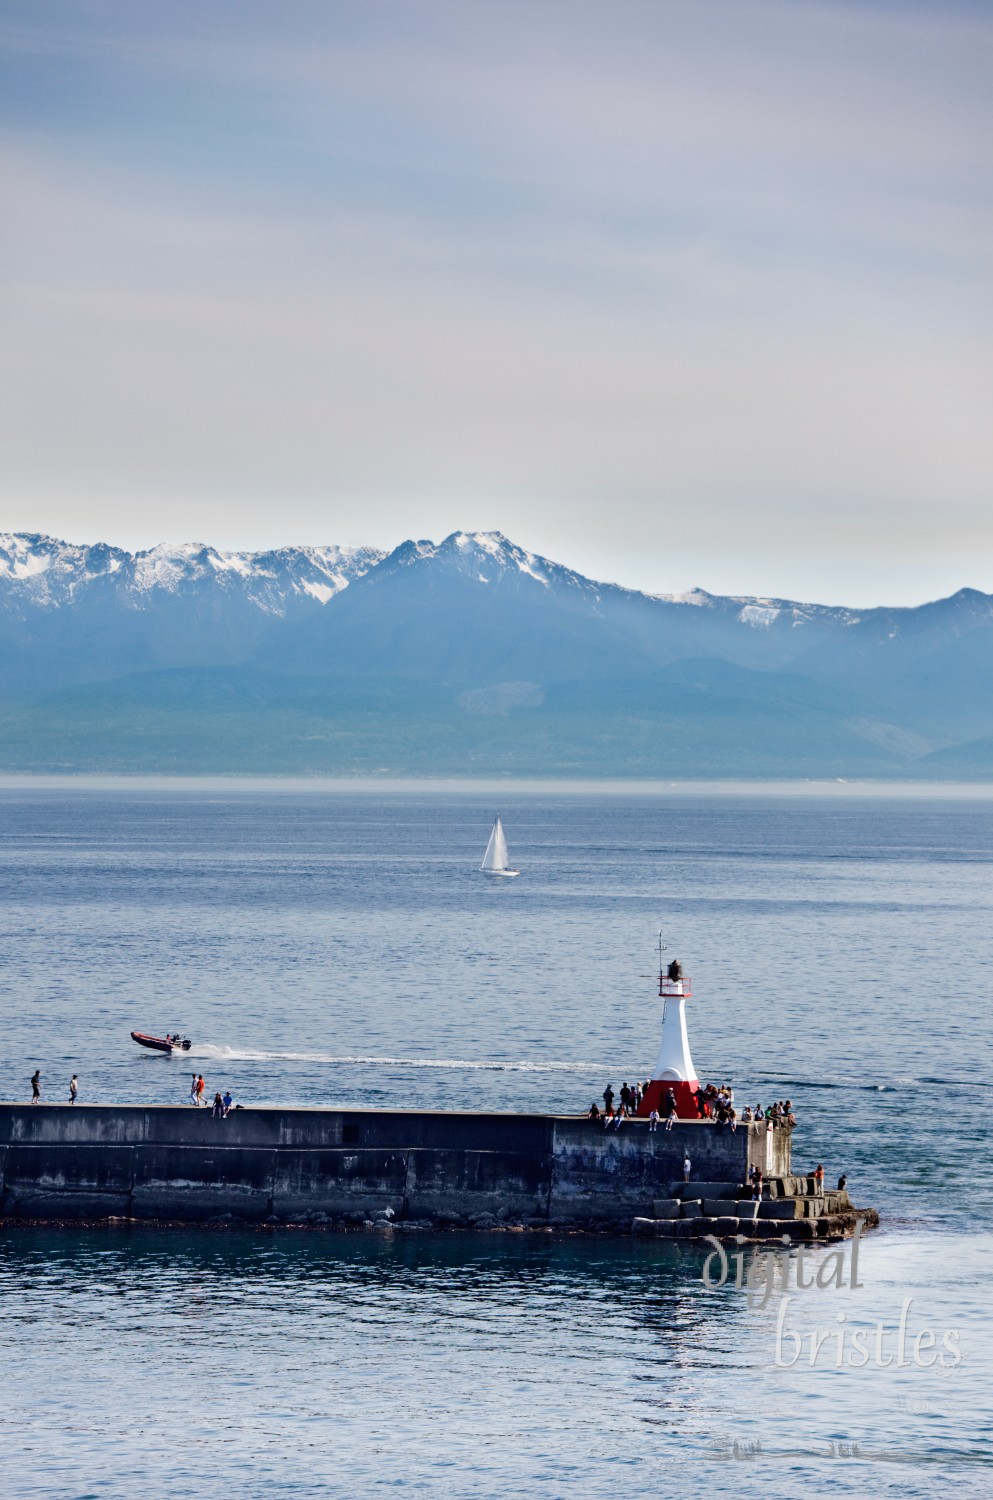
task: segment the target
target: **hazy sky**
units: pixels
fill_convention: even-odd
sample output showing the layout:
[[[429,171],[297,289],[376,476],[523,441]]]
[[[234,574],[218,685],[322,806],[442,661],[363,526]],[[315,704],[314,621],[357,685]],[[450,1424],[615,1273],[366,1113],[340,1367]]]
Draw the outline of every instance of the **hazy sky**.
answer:
[[[227,548],[324,541],[384,544],[462,529],[501,529],[521,544],[599,576],[659,591],[691,587],[850,602],[917,602],[967,584],[993,591],[993,194],[993,8],[989,4],[611,0],[266,0],[3,0],[0,4],[0,369],[0,527],[136,546],[195,538]]]

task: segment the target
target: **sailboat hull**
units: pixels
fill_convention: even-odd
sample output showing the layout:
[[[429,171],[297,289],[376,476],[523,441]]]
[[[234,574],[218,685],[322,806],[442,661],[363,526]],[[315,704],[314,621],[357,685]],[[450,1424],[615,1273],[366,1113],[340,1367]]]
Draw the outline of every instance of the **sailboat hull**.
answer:
[[[517,878],[520,874],[520,870],[504,869],[491,869],[481,871],[486,875],[493,878]]]

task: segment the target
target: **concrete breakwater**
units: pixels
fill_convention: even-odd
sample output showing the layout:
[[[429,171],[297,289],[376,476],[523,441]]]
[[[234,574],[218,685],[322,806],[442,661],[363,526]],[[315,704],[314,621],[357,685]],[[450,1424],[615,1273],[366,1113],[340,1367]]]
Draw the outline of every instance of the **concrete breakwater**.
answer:
[[[812,1176],[790,1175],[765,1180],[761,1200],[756,1200],[738,1182],[690,1182],[673,1184],[673,1197],[654,1202],[651,1216],[635,1216],[631,1232],[637,1236],[672,1239],[731,1238],[778,1240],[797,1242],[846,1238],[854,1234],[858,1218],[866,1228],[879,1225],[879,1213],[873,1208],[855,1208],[846,1189],[827,1190]]]
[[[576,1117],[499,1113],[261,1108],[240,1108],[224,1119],[187,1106],[68,1106],[0,1104],[0,1214],[5,1220],[128,1219],[150,1222],[199,1222],[228,1217],[245,1222],[297,1223],[363,1219],[391,1211],[396,1219],[459,1223],[482,1221],[628,1227],[636,1217],[653,1217],[655,1202],[672,1198],[682,1181],[684,1156],[690,1156],[692,1177],[702,1183],[744,1183],[751,1166],[779,1179],[790,1173],[790,1128],[743,1125],[735,1132],[708,1122],[679,1122],[668,1132],[631,1119],[615,1130]]]

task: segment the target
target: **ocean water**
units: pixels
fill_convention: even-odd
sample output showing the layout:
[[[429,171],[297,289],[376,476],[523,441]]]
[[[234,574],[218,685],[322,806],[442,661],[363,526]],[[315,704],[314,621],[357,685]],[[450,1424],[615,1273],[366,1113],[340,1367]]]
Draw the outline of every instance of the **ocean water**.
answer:
[[[650,1073],[661,1026],[655,984],[658,932],[694,979],[689,1033],[700,1078],[734,1083],[738,1103],[791,1096],[797,1109],[796,1166],[847,1172],[855,1201],[878,1206],[885,1222],[863,1242],[857,1277],[816,1250],[806,1264],[847,1282],[796,1290],[797,1255],[766,1301],[733,1285],[705,1286],[702,1249],[531,1233],[501,1235],[5,1228],[0,1233],[0,1489],[5,1495],[170,1496],[204,1488],[248,1495],[363,1495],[404,1488],[432,1495],[601,1495],[647,1484],[664,1495],[731,1485],[743,1495],[823,1490],[915,1496],[993,1492],[990,1116],[993,1108],[993,799],[502,791],[119,786],[0,787],[0,1098],[25,1098],[40,1066],[45,1100],[62,1103],[73,1071],[85,1100],[183,1102],[193,1065],[240,1102],[584,1110],[603,1088]],[[502,815],[520,880],[489,882],[477,870],[494,813]],[[184,1029],[195,1041],[188,1061],[140,1051],[130,1029]]]

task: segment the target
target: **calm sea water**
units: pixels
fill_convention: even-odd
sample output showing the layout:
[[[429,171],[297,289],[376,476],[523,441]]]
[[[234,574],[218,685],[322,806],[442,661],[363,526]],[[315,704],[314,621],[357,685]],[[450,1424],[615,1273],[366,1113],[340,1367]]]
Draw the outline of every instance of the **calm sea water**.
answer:
[[[500,1236],[12,1229],[0,1232],[0,1487],[9,1495],[173,1496],[207,1488],[248,1495],[367,1494],[401,1487],[438,1495],[600,1495],[646,1485],[664,1494],[731,1485],[743,1495],[825,1488],[898,1495],[993,1494],[990,1119],[993,1108],[993,801],[811,797],[482,793],[77,787],[0,789],[0,1098],[25,1098],[39,1066],[46,1099],[61,1103],[75,1071],[85,1100],[183,1102],[192,1065],[239,1101],[581,1110],[604,1088],[650,1072],[661,1024],[653,981],[658,930],[692,976],[691,1043],[700,1078],[733,1082],[739,1102],[791,1096],[799,1112],[796,1164],[847,1173],[856,1201],[877,1205],[886,1221],[861,1252],[862,1289],[808,1289],[752,1307],[737,1288],[706,1289],[698,1250],[532,1234]],[[476,870],[494,813],[502,814],[521,880],[489,883]],[[196,1043],[188,1062],[138,1051],[129,1030],[185,1029]],[[856,1369],[846,1340],[868,1329],[870,1358]],[[907,1298],[905,1364],[895,1363],[896,1329]]]

